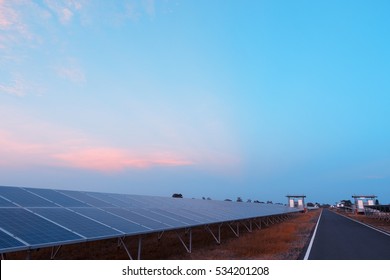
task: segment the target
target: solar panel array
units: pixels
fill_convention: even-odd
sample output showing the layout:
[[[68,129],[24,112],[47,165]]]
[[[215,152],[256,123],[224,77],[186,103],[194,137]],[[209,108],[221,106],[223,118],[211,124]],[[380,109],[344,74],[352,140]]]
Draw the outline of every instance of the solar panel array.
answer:
[[[0,253],[69,244],[74,243],[157,232],[198,226],[281,214],[298,211],[299,210],[279,205],[245,203],[192,199],[184,199],[122,194],[45,189],[0,186]]]

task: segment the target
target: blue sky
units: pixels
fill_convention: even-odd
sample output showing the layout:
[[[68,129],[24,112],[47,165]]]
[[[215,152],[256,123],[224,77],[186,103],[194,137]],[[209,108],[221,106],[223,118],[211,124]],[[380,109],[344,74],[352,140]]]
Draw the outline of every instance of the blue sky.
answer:
[[[237,198],[284,202],[287,194],[306,194],[308,201],[330,203],[349,198],[354,194],[376,194],[382,203],[390,203],[390,78],[390,20],[387,12],[390,7],[389,1],[200,1],[140,0],[106,1],[73,0],[15,1],[0,0],[0,185],[7,185],[119,192],[168,196],[177,191],[186,197]]]

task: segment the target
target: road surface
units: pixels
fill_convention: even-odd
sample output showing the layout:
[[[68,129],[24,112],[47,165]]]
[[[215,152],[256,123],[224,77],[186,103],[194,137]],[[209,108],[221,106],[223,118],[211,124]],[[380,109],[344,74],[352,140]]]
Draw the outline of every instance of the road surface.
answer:
[[[309,245],[308,256],[308,260],[384,260],[390,260],[390,236],[353,221],[329,210],[324,209],[322,213],[314,238],[311,249]]]

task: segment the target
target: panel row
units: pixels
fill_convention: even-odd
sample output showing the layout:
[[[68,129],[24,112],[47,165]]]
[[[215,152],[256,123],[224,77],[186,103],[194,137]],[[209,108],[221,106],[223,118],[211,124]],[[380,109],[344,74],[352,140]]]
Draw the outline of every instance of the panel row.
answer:
[[[35,248],[94,240],[156,232],[245,219],[288,213],[298,210],[279,205],[274,205],[188,199],[181,199],[147,196],[74,191],[11,187],[0,187],[0,252],[31,248]]]

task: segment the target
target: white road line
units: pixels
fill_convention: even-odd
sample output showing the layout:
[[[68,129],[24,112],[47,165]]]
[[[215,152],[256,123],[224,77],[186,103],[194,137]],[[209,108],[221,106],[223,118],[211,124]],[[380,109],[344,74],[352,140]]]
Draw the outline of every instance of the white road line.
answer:
[[[312,247],[316,234],[317,229],[322,215],[322,211],[323,211],[322,209],[316,225],[313,235],[309,244],[308,248],[304,257],[304,260],[308,260]]]
[[[375,230],[388,236],[390,236],[390,234],[387,232],[383,231],[379,229],[364,223],[354,219],[347,216],[342,215],[338,213],[335,213],[343,217],[351,220],[355,222],[363,225],[374,230]]]

